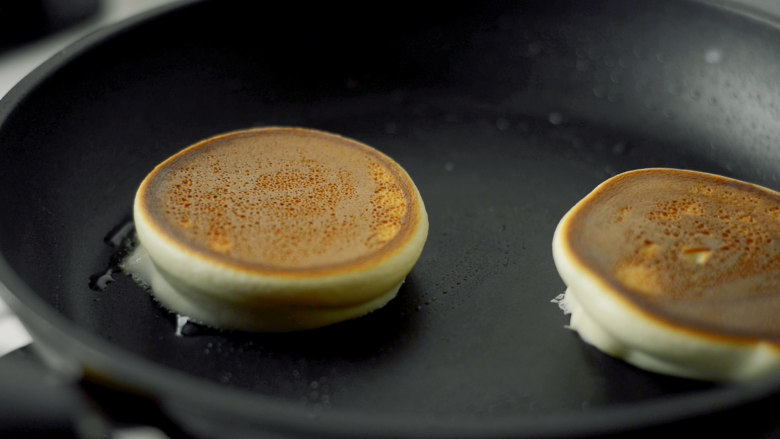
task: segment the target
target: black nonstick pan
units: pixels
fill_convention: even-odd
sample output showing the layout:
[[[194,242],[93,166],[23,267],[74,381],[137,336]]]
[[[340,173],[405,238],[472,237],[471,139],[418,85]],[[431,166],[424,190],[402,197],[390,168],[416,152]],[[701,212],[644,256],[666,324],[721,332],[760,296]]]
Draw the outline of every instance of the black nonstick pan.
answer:
[[[780,189],[780,32],[774,20],[712,3],[688,1],[563,1],[484,2],[425,9],[418,4],[343,6],[219,1],[190,3],[160,11],[94,34],[54,57],[12,90],[0,104],[0,274],[6,299],[27,326],[48,365],[79,380],[103,407],[130,400],[120,417],[156,412],[166,432],[199,437],[368,437],[538,437],[601,435],[694,427],[702,431],[778,434],[780,375],[744,384],[713,384],[667,377],[642,371],[597,352],[564,327],[568,320],[551,300],[564,290],[551,258],[551,235],[562,214],[597,184],[620,171],[662,165],[713,172]],[[156,163],[195,141],[230,130],[269,125],[307,126],[346,135],[376,147],[400,162],[414,179],[427,206],[431,227],[425,251],[395,300],[366,317],[319,330],[275,335],[219,331],[187,324],[182,327],[129,278],[111,270],[122,237],[131,232],[131,205],[136,187]]]

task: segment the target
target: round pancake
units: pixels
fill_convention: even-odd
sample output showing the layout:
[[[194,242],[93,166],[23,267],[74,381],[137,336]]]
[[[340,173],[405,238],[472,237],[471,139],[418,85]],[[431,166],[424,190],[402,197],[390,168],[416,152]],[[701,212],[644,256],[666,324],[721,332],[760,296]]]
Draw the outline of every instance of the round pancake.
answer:
[[[752,377],[780,369],[780,230],[780,194],[769,189],[725,177],[693,171],[670,169],[645,169],[623,173],[604,182],[569,211],[558,225],[553,241],[553,253],[557,268],[567,287],[563,305],[572,313],[571,326],[587,341],[606,352],[649,370],[694,378],[724,380]]]
[[[157,166],[140,185],[135,201],[134,218],[139,239],[159,276],[149,276],[154,294],[164,305],[193,319],[214,326],[256,330],[290,330],[314,327],[365,314],[391,299],[421,253],[427,235],[428,223],[424,205],[412,180],[396,162],[372,147],[334,134],[303,128],[269,127],[234,132],[207,139],[181,151]]]

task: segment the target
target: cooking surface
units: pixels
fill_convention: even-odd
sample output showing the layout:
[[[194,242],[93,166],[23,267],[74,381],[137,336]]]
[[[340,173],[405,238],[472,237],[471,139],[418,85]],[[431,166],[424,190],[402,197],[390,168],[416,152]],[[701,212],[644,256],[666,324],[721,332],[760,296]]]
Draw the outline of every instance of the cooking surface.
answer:
[[[95,242],[61,271],[73,274],[65,278],[61,308],[97,333],[109,334],[111,341],[135,350],[139,345],[160,347],[141,353],[151,359],[221,383],[312,404],[336,405],[357,410],[368,405],[382,412],[435,413],[450,416],[479,416],[480,409],[494,413],[575,408],[619,403],[709,387],[697,382],[655,376],[631,369],[584,346],[577,336],[562,329],[568,320],[550,300],[564,289],[552,262],[549,239],[561,214],[575,202],[567,185],[576,177],[584,192],[608,176],[604,169],[591,169],[572,159],[578,151],[566,142],[550,144],[551,131],[580,139],[619,143],[604,132],[579,132],[541,121],[501,113],[473,112],[451,106],[433,109],[429,100],[422,125],[418,115],[400,119],[394,104],[367,113],[362,105],[340,110],[355,122],[351,135],[382,148],[412,174],[428,208],[432,228],[425,251],[398,295],[389,305],[366,318],[309,333],[282,335],[227,334],[185,326],[185,337],[176,337],[174,317],[156,306],[128,279],[120,275],[101,292],[89,291],[82,279],[91,274],[74,261],[90,260],[94,271],[105,266],[113,249],[88,234],[74,239]],[[637,153],[614,154],[611,148],[593,159],[612,169],[623,169],[638,161],[638,151],[652,154],[650,145],[633,144]],[[621,381],[593,375],[591,368],[606,370],[604,375],[640,382],[636,392],[620,391]],[[414,124],[417,134],[399,132],[375,134],[375,126],[384,126],[390,119],[400,128]],[[99,203],[105,218],[122,218],[127,208]],[[97,221],[88,230],[110,230],[113,224]],[[531,171],[516,172],[519,161],[535,163]],[[515,128],[497,129],[495,125],[502,117]],[[154,311],[142,314],[116,312],[121,309]],[[66,289],[80,289],[82,293],[65,298]],[[481,134],[482,142],[476,146],[471,142],[475,132]],[[545,367],[549,358],[558,358],[557,367]],[[471,150],[477,146],[481,157],[475,161]],[[463,203],[479,195],[481,203]],[[116,331],[116,327],[134,327],[134,331]],[[446,123],[456,115],[458,123]]]
[[[177,0],[103,0],[101,13],[97,17],[93,17],[83,23],[32,42],[6,50],[0,54],[0,98],[6,94],[19,80],[48,58],[86,34],[100,27],[105,26],[150,9],[171,3],[176,3]],[[26,332],[0,298],[0,356],[28,343],[30,339]],[[772,0],[730,0],[725,3],[742,4],[773,14],[780,14],[780,4]],[[499,117],[494,128],[507,127],[509,121]],[[624,146],[619,143],[611,146],[617,150],[623,150]],[[454,168],[454,163],[444,163],[448,169]],[[550,113],[553,120],[561,115],[555,113]],[[390,122],[386,128],[392,130],[394,125]],[[713,51],[709,57],[718,57]],[[5,287],[0,283],[0,289]]]
[[[754,182],[778,189],[780,177],[762,160],[734,156],[718,137],[732,134],[716,116],[705,129],[658,134],[654,130],[669,123],[683,127],[687,122],[680,108],[693,102],[700,114],[714,113],[727,93],[764,93],[762,71],[722,92],[718,68],[730,69],[741,48],[717,39],[716,29],[697,29],[713,39],[693,54],[710,89],[664,80],[625,90],[616,86],[640,73],[643,63],[674,64],[691,54],[670,51],[649,52],[642,44],[609,60],[609,40],[596,39],[576,50],[571,60],[571,75],[582,75],[581,89],[560,91],[571,95],[571,108],[561,108],[557,95],[526,103],[522,94],[505,98],[493,90],[467,90],[459,95],[446,95],[427,82],[394,89],[362,83],[359,74],[339,86],[348,98],[328,100],[317,87],[280,95],[254,88],[249,78],[234,77],[215,91],[183,98],[193,109],[218,98],[231,105],[223,111],[172,115],[188,122],[173,129],[144,111],[153,96],[157,115],[165,115],[165,96],[176,96],[176,91],[206,83],[220,71],[195,72],[185,88],[177,71],[157,71],[154,85],[143,81],[144,70],[127,65],[124,60],[155,58],[131,42],[119,43],[130,52],[120,57],[103,52],[100,72],[131,72],[126,76],[84,78],[83,89],[72,90],[74,105],[92,100],[87,113],[56,115],[43,108],[37,118],[56,121],[56,133],[44,137],[54,144],[68,138],[85,138],[77,119],[112,111],[101,93],[119,95],[135,119],[120,122],[105,119],[86,136],[96,145],[115,143],[117,150],[95,149],[86,161],[97,163],[123,162],[121,174],[113,166],[91,166],[95,174],[79,175],[64,149],[49,151],[57,157],[41,160],[55,178],[70,181],[55,193],[44,193],[38,201],[56,213],[72,210],[69,200],[78,200],[79,214],[62,218],[35,232],[37,239],[52,243],[45,256],[20,248],[18,261],[37,261],[25,268],[33,288],[46,291],[60,311],[78,325],[140,356],[221,385],[251,390],[299,404],[316,414],[334,407],[356,411],[368,406],[379,412],[413,416],[420,412],[448,419],[542,413],[577,412],[712,390],[720,386],[648,374],[599,353],[562,328],[568,322],[551,300],[564,289],[552,262],[550,242],[555,225],[566,210],[602,180],[623,170],[648,166],[695,166],[700,170],[737,176],[748,174]],[[267,123],[311,126],[345,134],[383,150],[405,167],[419,187],[430,216],[431,232],[425,252],[396,299],[369,317],[311,333],[274,336],[220,332],[187,325],[178,337],[175,317],[159,308],[127,278],[118,274],[106,288],[90,289],[86,280],[105,271],[115,249],[103,239],[127,220],[137,180],[155,163],[190,142],[222,131]],[[608,111],[620,112],[627,94],[645,94],[645,124],[640,127],[626,115],[611,126],[584,122]],[[527,39],[519,56],[551,60],[559,49],[545,40]],[[176,59],[184,65],[194,56],[220,60],[218,50],[193,45]],[[85,194],[80,191],[94,180],[113,182],[110,191]],[[753,147],[760,148],[774,140],[774,131],[757,118],[758,127],[768,134]],[[157,143],[140,156],[132,151],[151,135]],[[654,97],[659,89],[677,98],[664,108]],[[761,109],[754,100],[740,94],[745,109]],[[529,76],[527,80],[543,86],[556,79]],[[78,231],[63,240],[60,232],[79,223]],[[122,131],[126,125],[146,127],[143,133]],[[257,104],[259,97],[275,102],[271,109]],[[477,56],[485,39],[464,56]],[[29,275],[42,264],[47,268],[40,276]],[[707,146],[680,150],[680,143]],[[736,116],[734,126],[750,126]],[[267,78],[285,85],[288,78]],[[488,59],[483,69],[497,68]],[[456,72],[450,81],[463,81]]]

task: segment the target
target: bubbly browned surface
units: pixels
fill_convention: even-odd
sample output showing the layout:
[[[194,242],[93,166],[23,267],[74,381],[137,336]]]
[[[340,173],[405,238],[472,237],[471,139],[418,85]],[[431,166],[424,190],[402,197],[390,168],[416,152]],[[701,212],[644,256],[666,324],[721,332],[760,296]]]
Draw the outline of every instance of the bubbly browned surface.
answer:
[[[608,182],[587,198],[573,216],[565,235],[571,249],[581,263],[614,286],[619,293],[650,312],[677,323],[716,333],[780,340],[780,205],[780,194],[763,188],[723,177],[690,171],[651,169],[622,175]]]
[[[171,158],[150,175],[144,197],[145,205],[157,224],[181,244],[229,261],[255,268],[297,270],[332,267],[376,257],[406,238],[419,209],[411,183],[403,170],[393,161],[372,148],[346,138],[317,131],[291,128],[270,128],[233,133],[200,143]]]

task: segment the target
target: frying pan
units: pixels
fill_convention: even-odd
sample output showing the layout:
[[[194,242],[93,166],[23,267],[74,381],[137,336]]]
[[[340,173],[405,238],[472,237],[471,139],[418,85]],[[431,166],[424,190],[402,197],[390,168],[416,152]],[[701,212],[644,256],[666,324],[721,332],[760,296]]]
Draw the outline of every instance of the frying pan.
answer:
[[[155,412],[169,434],[202,437],[334,437],[544,437],[601,435],[693,426],[702,431],[765,433],[777,427],[778,375],[743,384],[720,385],[649,374],[597,352],[564,327],[568,320],[551,301],[563,288],[549,250],[554,226],[567,209],[605,178],[628,169],[663,165],[718,173],[779,189],[780,33],[773,19],[708,3],[689,1],[565,1],[450,5],[425,9],[416,4],[354,6],[269,4],[258,10],[244,2],[197,2],[161,10],[92,35],[51,59],[12,90],[0,104],[0,206],[0,278],[7,288],[3,295],[33,335],[38,352],[60,374],[80,378],[81,387],[107,408],[124,397],[133,402],[119,417]],[[177,333],[177,320],[123,274],[108,272],[128,225],[135,188],[152,167],[174,152],[202,138],[237,129],[270,125],[304,126],[336,132],[375,146],[400,162],[420,187],[432,227],[425,251],[395,300],[364,318],[313,331],[276,335],[220,331],[187,324]]]

